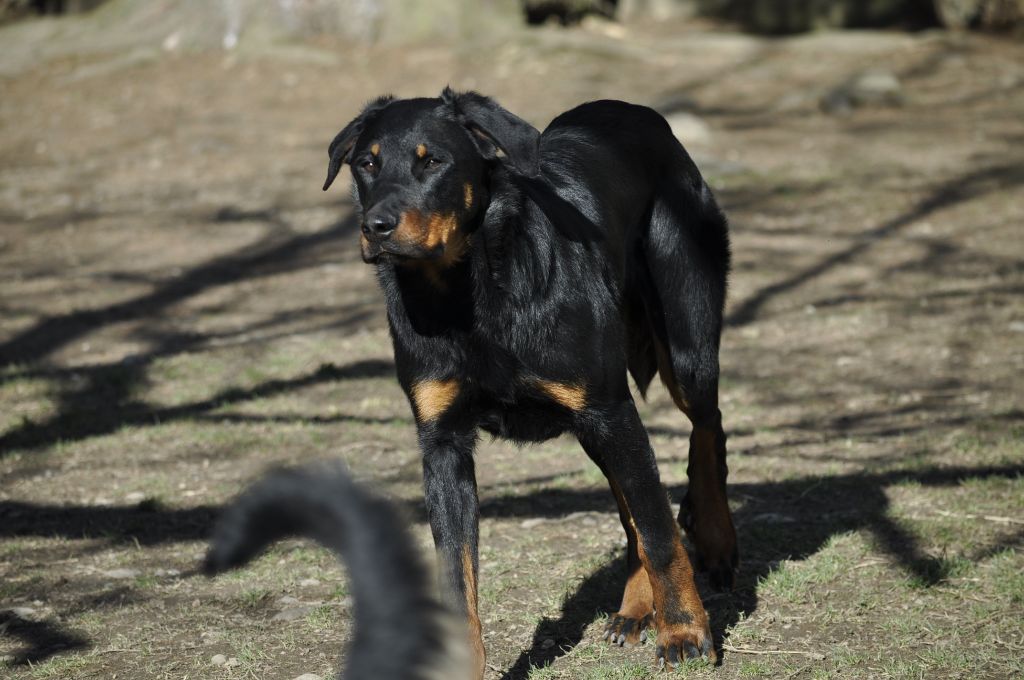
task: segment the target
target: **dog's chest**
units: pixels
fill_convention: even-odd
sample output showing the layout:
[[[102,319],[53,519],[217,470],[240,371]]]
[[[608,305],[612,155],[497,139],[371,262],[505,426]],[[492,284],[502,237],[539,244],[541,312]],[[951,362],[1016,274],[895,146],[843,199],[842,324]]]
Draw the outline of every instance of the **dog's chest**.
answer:
[[[485,394],[480,394],[477,403],[477,413],[479,425],[483,430],[493,435],[516,441],[527,442],[543,441],[555,437],[570,428],[572,421],[571,415],[543,398],[535,394],[524,394],[512,403],[495,401]]]
[[[518,441],[541,441],[555,437],[570,427],[575,414],[585,408],[585,390],[580,386],[568,384],[544,377],[536,364],[509,352],[506,347],[497,352],[492,346],[492,351],[478,356],[464,374],[470,397],[482,429],[494,435]]]

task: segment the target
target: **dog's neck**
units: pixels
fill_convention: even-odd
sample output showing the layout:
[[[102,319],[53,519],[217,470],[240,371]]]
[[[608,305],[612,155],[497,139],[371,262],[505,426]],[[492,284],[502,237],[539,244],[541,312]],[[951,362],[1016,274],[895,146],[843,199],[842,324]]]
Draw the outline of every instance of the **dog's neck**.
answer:
[[[393,321],[405,317],[419,334],[433,336],[454,332],[469,332],[477,323],[500,325],[501,319],[491,318],[508,304],[517,308],[516,300],[520,298],[537,303],[537,288],[543,288],[552,262],[549,239],[542,233],[528,232],[527,224],[545,224],[543,212],[529,195],[536,191],[527,189],[524,181],[497,163],[490,174],[480,211],[467,225],[468,247],[463,257],[453,265],[440,268],[429,262],[381,262],[378,266],[378,274]]]

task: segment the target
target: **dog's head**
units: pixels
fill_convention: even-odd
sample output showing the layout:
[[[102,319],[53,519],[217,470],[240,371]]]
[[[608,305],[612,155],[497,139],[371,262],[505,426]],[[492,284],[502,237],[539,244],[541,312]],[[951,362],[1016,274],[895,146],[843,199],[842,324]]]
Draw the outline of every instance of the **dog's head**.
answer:
[[[351,165],[362,222],[361,250],[364,261],[375,262],[382,257],[402,261],[429,260],[448,265],[458,261],[466,249],[469,223],[487,206],[487,175],[495,163],[501,163],[518,174],[537,176],[539,131],[486,97],[473,92],[456,93],[446,87],[439,98],[397,100],[390,97],[381,97],[370,104],[334,138],[329,148],[329,168],[324,190],[330,186],[344,163]]]

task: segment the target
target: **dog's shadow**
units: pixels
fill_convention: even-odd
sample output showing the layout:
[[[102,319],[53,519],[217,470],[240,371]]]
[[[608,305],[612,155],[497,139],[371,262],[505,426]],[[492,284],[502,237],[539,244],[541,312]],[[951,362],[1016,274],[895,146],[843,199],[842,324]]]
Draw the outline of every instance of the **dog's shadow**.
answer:
[[[807,477],[784,481],[730,485],[730,494],[743,502],[734,512],[741,552],[741,567],[732,593],[713,593],[702,576],[697,581],[709,616],[717,650],[721,650],[732,626],[756,612],[759,604],[758,589],[762,580],[776,569],[782,560],[805,560],[821,550],[836,535],[862,531],[877,550],[903,571],[908,581],[925,588],[942,583],[951,568],[948,560],[927,555],[919,545],[919,540],[890,516],[886,486],[909,482],[932,487],[955,487],[964,479],[1015,478],[1024,473],[1024,465],[951,467],[917,470]],[[563,602],[559,619],[544,618],[537,624],[530,649],[523,651],[502,676],[502,680],[526,680],[532,668],[547,666],[571,652],[583,640],[586,630],[600,612],[613,612],[620,598],[626,575],[624,554],[617,554],[584,578]],[[563,510],[614,511],[614,502],[606,490],[567,490],[541,491],[542,502],[530,498],[494,499],[484,505],[501,515],[526,506],[539,509],[542,514]],[[975,562],[1007,548],[1024,544],[1024,531],[1005,537],[965,557]],[[672,498],[682,498],[685,487],[670,488]],[[727,656],[720,651],[720,662]]]
[[[525,680],[532,668],[548,666],[582,641],[587,627],[599,612],[608,610],[608,604],[621,594],[625,573],[625,559],[621,556],[611,559],[581,581],[576,589],[568,595],[563,602],[560,616],[556,619],[545,617],[536,625],[531,648],[522,652],[518,658],[502,676],[502,680]]]

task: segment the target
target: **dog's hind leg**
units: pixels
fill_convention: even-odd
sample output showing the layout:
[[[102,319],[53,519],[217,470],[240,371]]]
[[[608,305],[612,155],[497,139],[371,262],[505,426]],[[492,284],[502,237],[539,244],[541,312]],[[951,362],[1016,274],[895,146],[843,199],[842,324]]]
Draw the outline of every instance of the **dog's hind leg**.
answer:
[[[676,405],[692,422],[687,473],[689,482],[678,520],[697,548],[699,569],[708,571],[712,586],[720,590],[733,587],[738,558],[736,535],[726,495],[726,439],[718,406],[719,346],[729,259],[727,224],[705,183],[689,172],[685,172],[655,199],[644,247],[645,262],[654,299],[646,300],[658,370]]]
[[[660,663],[673,666],[689,658],[704,657],[713,662],[717,659],[708,619],[694,581],[692,568],[670,509],[666,492],[661,483],[653,451],[632,400],[627,396],[622,400],[592,409],[596,425],[587,426],[576,434],[588,455],[600,465],[620,503],[620,511],[628,524],[627,533],[635,542],[635,550],[650,589],[657,635],[656,657]],[[643,582],[635,571],[633,583],[628,583],[624,605],[638,604],[642,607],[638,614],[646,610]],[[636,614],[627,611],[625,619],[635,618]]]

